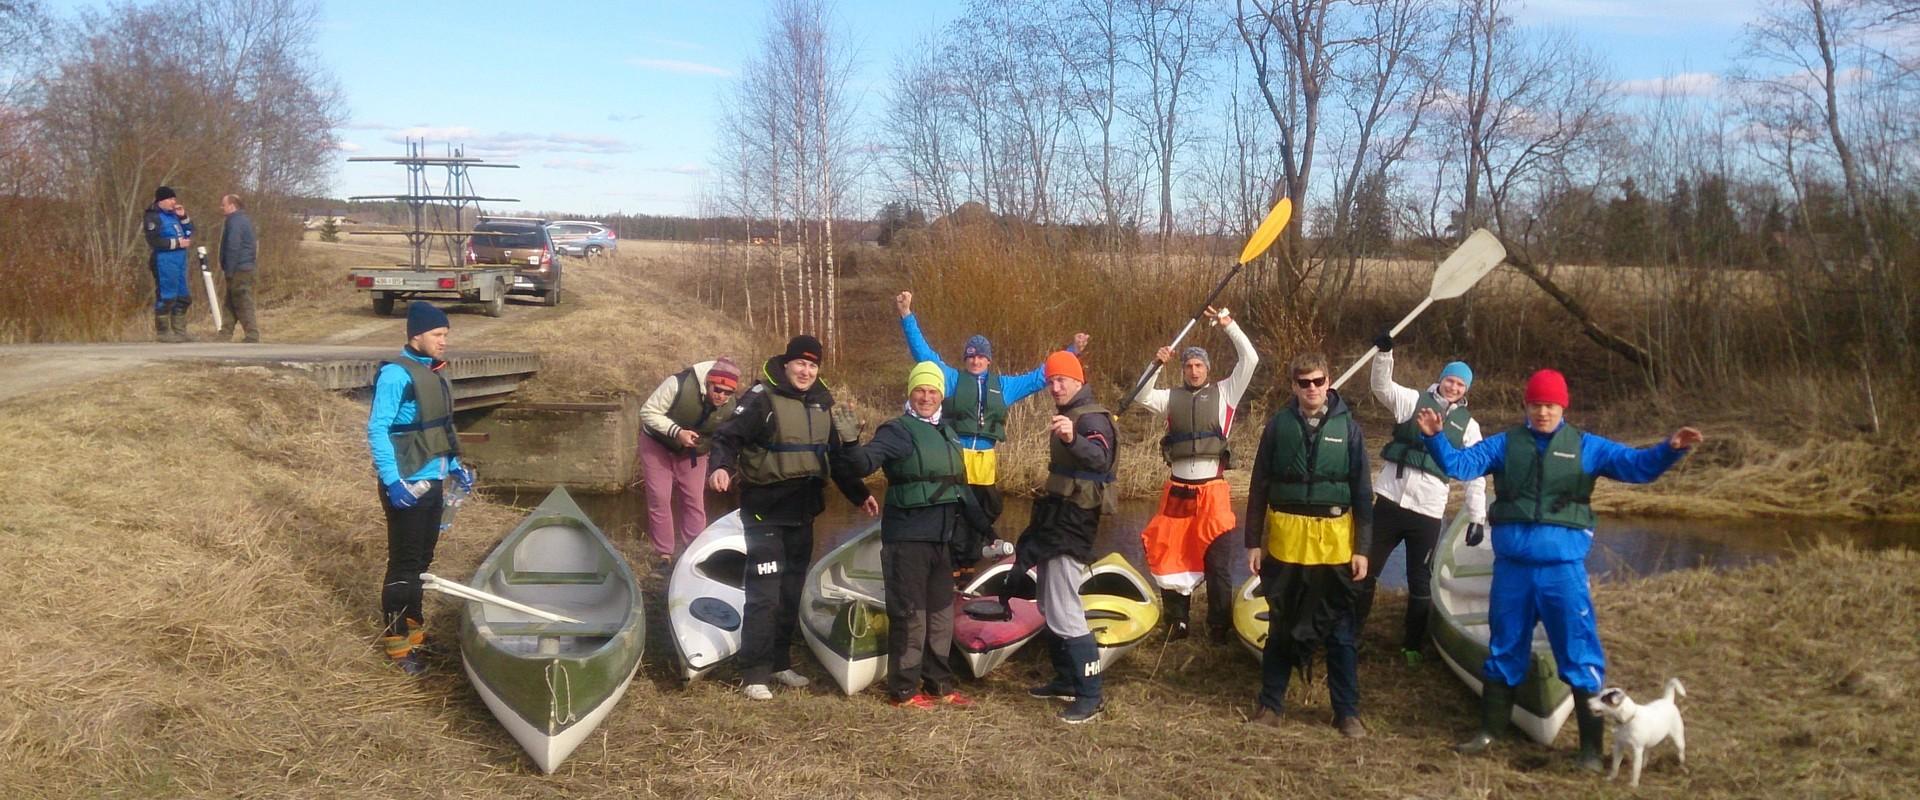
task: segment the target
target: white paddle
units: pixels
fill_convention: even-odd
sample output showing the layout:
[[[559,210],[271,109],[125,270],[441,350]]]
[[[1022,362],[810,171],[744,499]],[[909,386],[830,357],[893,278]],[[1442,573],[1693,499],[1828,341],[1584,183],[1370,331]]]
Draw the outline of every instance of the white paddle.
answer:
[[[207,248],[201,245],[197,250],[199,265],[208,297],[208,304],[214,319],[216,333],[224,328],[220,307],[219,299],[216,294],[214,281],[207,257]]]
[[[459,598],[492,604],[552,622],[582,624],[580,620],[546,611],[460,584],[440,578],[430,573],[421,573],[420,577],[423,583],[423,588],[430,589]]]
[[[1387,333],[1389,337],[1397,335],[1436,300],[1457,298],[1463,294],[1506,258],[1506,250],[1495,235],[1484,229],[1478,229],[1443,261],[1434,273],[1427,297]],[[1336,390],[1346,382],[1365,364],[1379,352],[1377,347],[1372,347],[1331,385]]]

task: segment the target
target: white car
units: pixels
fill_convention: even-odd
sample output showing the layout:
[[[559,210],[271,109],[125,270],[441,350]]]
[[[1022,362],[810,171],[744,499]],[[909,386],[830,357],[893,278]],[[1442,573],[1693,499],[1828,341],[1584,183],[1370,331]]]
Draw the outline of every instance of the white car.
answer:
[[[616,254],[618,247],[617,234],[604,224],[584,221],[556,221],[547,226],[550,237],[562,254],[589,257]]]

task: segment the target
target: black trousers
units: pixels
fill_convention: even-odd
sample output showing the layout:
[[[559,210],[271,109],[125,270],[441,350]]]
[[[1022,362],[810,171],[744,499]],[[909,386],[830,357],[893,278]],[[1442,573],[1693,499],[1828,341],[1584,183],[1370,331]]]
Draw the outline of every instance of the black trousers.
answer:
[[[1269,634],[1263,650],[1262,680],[1257,702],[1270,710],[1281,711],[1292,673],[1298,671],[1309,673],[1313,651],[1324,645],[1330,703],[1337,719],[1358,715],[1360,698],[1357,682],[1357,622],[1353,614],[1354,584],[1349,580],[1350,568],[1347,564],[1319,565],[1286,564],[1266,555],[1261,566],[1262,591],[1269,608]]]
[[[1355,599],[1356,628],[1363,630],[1371,609],[1380,573],[1395,548],[1404,541],[1406,547],[1405,564],[1409,596],[1406,610],[1402,650],[1420,650],[1428,639],[1428,623],[1431,611],[1431,570],[1432,558],[1442,527],[1442,520],[1410,511],[1389,500],[1375,496],[1373,538],[1369,557],[1370,575],[1362,582]]]
[[[903,700],[920,691],[940,697],[953,689],[955,679],[948,660],[953,633],[954,582],[948,556],[948,544],[939,542],[883,542],[881,558],[889,624],[887,692],[892,699]]]
[[[388,556],[380,600],[386,636],[408,636],[413,621],[424,622],[422,582],[419,575],[429,569],[437,543],[444,502],[443,481],[433,480],[430,488],[412,508],[400,509],[390,505],[384,486],[377,486],[377,494],[385,515],[388,532]]]
[[[1205,553],[1203,572],[1203,584],[1207,598],[1207,624],[1210,630],[1222,631],[1230,628],[1234,589],[1230,571],[1233,556],[1244,549],[1239,536],[1232,530],[1214,539]],[[1171,590],[1161,590],[1169,621],[1189,622],[1190,597]]]
[[[966,522],[963,514],[960,523],[955,526],[953,538],[949,544],[951,552],[952,566],[959,569],[971,568],[980,560],[982,549],[997,536],[997,532],[976,530]],[[995,485],[970,485],[966,487],[971,491],[979,507],[990,523],[996,523],[1005,508],[1002,494]]]
[[[248,336],[257,339],[260,333],[256,319],[254,286],[257,270],[246,270],[225,273],[226,283],[225,307],[229,315],[226,331],[231,332],[243,326]]]
[[[747,561],[744,584],[745,596],[741,646],[736,658],[739,672],[746,685],[767,684],[772,673],[791,668],[791,647],[797,627],[803,584],[813,551],[813,519],[809,517],[802,521],[780,522],[748,522],[744,527]]]

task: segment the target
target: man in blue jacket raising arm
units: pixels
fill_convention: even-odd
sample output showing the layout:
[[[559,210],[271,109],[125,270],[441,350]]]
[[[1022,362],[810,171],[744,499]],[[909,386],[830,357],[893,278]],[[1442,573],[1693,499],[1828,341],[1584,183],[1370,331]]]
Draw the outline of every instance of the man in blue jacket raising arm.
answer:
[[[917,362],[933,362],[945,377],[942,415],[958,436],[968,484],[989,521],[997,521],[1004,506],[998,487],[996,445],[1006,437],[1005,424],[1008,409],[1022,400],[1047,388],[1044,366],[1019,375],[1005,376],[993,367],[992,346],[984,335],[974,334],[963,345],[963,371],[946,364],[924,339],[912,310],[912,292],[902,292],[894,298],[911,356]],[[992,539],[966,530],[951,543],[956,567],[968,568],[980,558],[982,547]],[[1076,333],[1066,352],[1078,355],[1090,341],[1086,333]]]
[[[1532,632],[1537,621],[1545,626],[1561,679],[1573,688],[1579,733],[1578,766],[1591,772],[1601,771],[1603,721],[1587,703],[1603,687],[1605,659],[1598,633],[1584,563],[1593,541],[1595,517],[1590,505],[1593,486],[1600,476],[1627,483],[1651,483],[1705,438],[1697,429],[1682,427],[1663,442],[1637,450],[1582,431],[1562,420],[1570,396],[1564,375],[1549,368],[1531,375],[1525,388],[1526,422],[1461,451],[1442,435],[1443,418],[1431,409],[1421,408],[1415,417],[1428,451],[1449,477],[1463,481],[1493,475],[1497,498],[1490,508],[1495,565],[1489,606],[1490,654],[1482,669],[1484,681],[1482,731],[1454,748],[1465,755],[1485,752],[1504,731],[1513,708],[1513,689],[1524,680],[1529,667]]]

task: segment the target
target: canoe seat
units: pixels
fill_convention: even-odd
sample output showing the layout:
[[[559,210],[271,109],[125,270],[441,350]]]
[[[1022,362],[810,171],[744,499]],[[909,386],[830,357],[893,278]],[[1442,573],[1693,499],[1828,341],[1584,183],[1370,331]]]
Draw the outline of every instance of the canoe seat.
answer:
[[[1456,614],[1453,618],[1457,624],[1463,627],[1484,626],[1489,624],[1488,614],[1484,612],[1476,613]]]
[[[526,621],[524,622],[499,622],[487,624],[488,629],[496,636],[538,636],[611,637],[621,632],[623,626],[616,622],[603,622],[565,623],[538,621]]]
[[[556,571],[516,571],[505,573],[505,582],[510,585],[559,584],[590,585],[604,583],[608,578],[608,573],[599,571],[590,572]]]
[[[1454,565],[1450,573],[1456,577],[1486,577],[1494,574],[1493,565],[1489,563],[1484,565]]]

